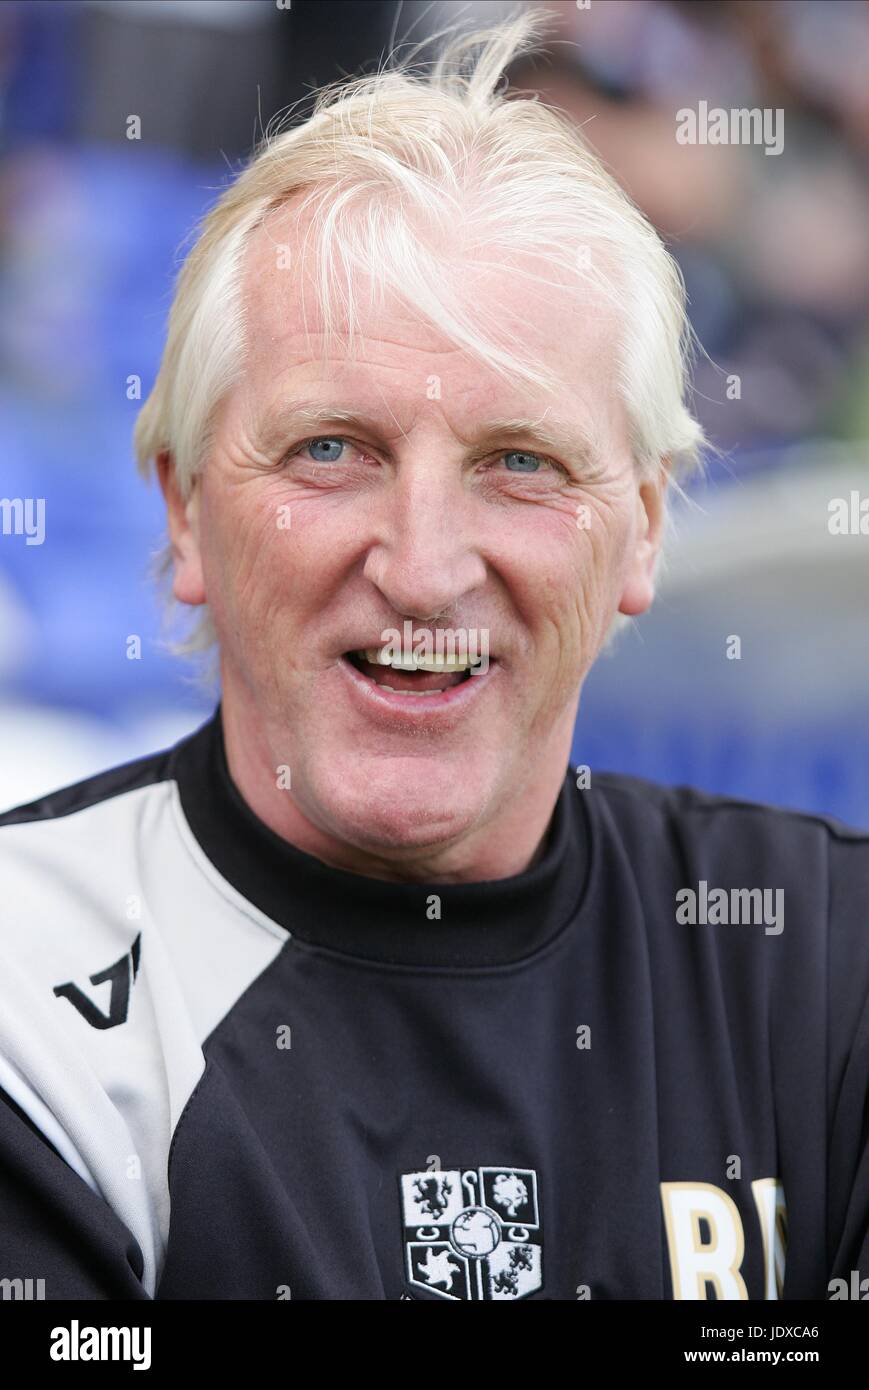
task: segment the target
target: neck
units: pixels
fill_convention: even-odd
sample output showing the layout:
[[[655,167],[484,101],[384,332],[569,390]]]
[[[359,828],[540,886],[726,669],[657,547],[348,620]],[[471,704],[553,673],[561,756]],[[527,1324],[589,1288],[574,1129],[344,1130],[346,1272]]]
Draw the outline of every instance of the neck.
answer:
[[[346,841],[314,820],[301,806],[299,797],[276,786],[273,746],[286,748],[285,729],[274,730],[230,690],[225,690],[221,711],[227,765],[233,782],[250,809],[270,830],[295,847],[330,866],[368,877],[396,881],[436,883],[493,881],[521,874],[538,863],[544,851],[547,832],[568,764],[573,717],[554,748],[536,760],[534,774],[522,787],[512,786],[504,804],[473,829],[450,841],[438,845],[390,846],[376,850]]]

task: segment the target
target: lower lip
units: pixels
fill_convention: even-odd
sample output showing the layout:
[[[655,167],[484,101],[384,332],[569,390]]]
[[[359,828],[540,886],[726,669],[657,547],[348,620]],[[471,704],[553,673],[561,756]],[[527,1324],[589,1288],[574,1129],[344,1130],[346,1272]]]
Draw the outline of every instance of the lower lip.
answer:
[[[344,674],[355,697],[369,715],[391,724],[408,727],[450,723],[469,712],[489,688],[500,668],[498,662],[491,662],[485,673],[470,676],[460,684],[440,692],[423,695],[402,695],[385,689],[356,668],[346,657],[342,656],[337,663]]]

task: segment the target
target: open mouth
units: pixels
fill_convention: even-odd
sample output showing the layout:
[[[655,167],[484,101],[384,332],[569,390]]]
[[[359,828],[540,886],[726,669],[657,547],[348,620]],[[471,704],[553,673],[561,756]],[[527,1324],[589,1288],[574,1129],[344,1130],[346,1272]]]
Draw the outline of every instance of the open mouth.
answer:
[[[394,694],[412,697],[423,697],[441,694],[468,681],[474,673],[480,674],[486,669],[482,660],[462,659],[434,656],[429,660],[385,660],[377,649],[346,652],[343,658],[364,676],[384,690]]]

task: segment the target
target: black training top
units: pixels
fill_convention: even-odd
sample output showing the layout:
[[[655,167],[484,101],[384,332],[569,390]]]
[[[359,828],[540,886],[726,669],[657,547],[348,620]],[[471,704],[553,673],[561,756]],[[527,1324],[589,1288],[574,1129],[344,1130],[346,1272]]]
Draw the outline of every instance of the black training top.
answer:
[[[335,870],[279,839],[246,806],[227,772],[219,713],[176,748],[111,771],[0,817],[0,1280],[44,1280],[45,1298],[199,1299],[825,1299],[869,1276],[869,838],[829,820],[598,773],[581,789],[566,775],[541,858],[530,871],[506,880],[462,885],[397,884]]]

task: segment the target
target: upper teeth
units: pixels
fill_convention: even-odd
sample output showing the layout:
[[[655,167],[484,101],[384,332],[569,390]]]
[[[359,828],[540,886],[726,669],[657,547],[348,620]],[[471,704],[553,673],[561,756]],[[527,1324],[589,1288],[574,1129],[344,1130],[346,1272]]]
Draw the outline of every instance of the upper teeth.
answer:
[[[406,659],[397,659],[392,656],[389,649],[365,649],[358,654],[369,663],[388,667],[398,671],[419,671],[437,674],[459,672],[472,669],[479,661],[457,659],[435,654],[428,660],[417,659],[411,655]]]
[[[439,689],[430,690],[415,690],[411,691],[403,690],[399,691],[392,687],[385,684],[380,684],[379,689],[406,696],[417,697],[430,696],[445,693]]]

